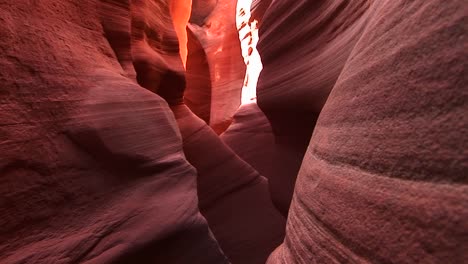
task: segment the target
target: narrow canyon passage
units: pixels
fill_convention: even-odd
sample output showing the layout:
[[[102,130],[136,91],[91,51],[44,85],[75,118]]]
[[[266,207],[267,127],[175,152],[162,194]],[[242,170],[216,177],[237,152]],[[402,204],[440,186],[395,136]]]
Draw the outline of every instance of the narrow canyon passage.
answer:
[[[129,263],[266,264],[355,263],[465,263],[468,258],[468,81],[467,3],[463,0],[331,0],[309,1],[283,0],[76,0],[0,1],[0,264],[41,263]]]

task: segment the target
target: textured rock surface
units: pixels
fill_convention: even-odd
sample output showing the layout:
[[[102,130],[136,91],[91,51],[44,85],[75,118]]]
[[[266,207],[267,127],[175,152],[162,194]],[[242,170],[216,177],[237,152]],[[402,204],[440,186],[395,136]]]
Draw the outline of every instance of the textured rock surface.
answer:
[[[236,113],[233,119],[233,123],[229,127],[220,137],[236,154],[259,172],[263,176],[267,177],[275,173],[274,159],[276,154],[275,147],[275,137],[270,124],[268,120],[264,114],[255,103],[242,105]]]
[[[173,104],[173,109],[184,141],[184,150],[187,160],[198,170],[198,192],[201,212],[207,219],[210,227],[224,252],[233,263],[264,263],[273,249],[279,245],[284,237],[285,219],[274,206],[271,199],[267,180],[251,166],[235,154],[216,134],[222,132],[231,122],[232,116],[239,106],[242,84],[245,72],[245,67],[241,56],[238,36],[235,26],[235,11],[236,3],[232,1],[219,1],[207,21],[201,26],[192,24],[188,27],[189,41],[189,54],[187,62],[187,88],[184,94],[184,101],[190,109],[183,105]],[[192,17],[197,15],[198,8],[193,8]],[[197,117],[203,118],[204,122]],[[212,130],[206,123],[210,124]]]
[[[289,214],[285,242],[270,257],[268,263],[454,263],[462,263],[467,259],[468,209],[468,182],[467,98],[467,6],[465,1],[388,1],[274,1],[263,18],[260,48],[265,68],[260,81],[258,103],[275,126],[276,112],[309,112],[311,117],[321,109],[320,116],[302,164]],[[306,10],[317,10],[305,17]],[[332,91],[326,103],[324,98]]]
[[[207,56],[205,50],[195,34],[187,27],[188,35],[188,55],[186,77],[186,88],[184,94],[184,102],[194,113],[208,124],[210,123],[212,95],[212,85],[210,73],[210,68]]]
[[[210,227],[224,252],[233,263],[264,263],[273,249],[279,245],[284,237],[285,219],[276,209],[271,200],[266,179],[248,164],[238,157],[229,147],[224,144],[210,127],[191,112],[185,105],[172,106],[182,134],[184,145],[184,150],[187,160],[198,170],[198,192],[201,211],[208,221]]]
[[[292,195],[295,181],[304,154],[312,133],[315,122],[355,43],[363,30],[368,14],[369,1],[308,1],[294,2],[284,1],[275,1],[271,4],[260,22],[260,40],[258,46],[264,67],[259,79],[257,91],[258,104],[265,113],[271,124],[276,138],[278,158],[274,165],[273,174],[269,175],[271,191],[274,202],[283,213],[287,212]]]
[[[200,70],[208,68],[210,74],[209,77],[211,85],[208,104],[209,114],[209,120],[208,124],[219,134],[223,132],[230,124],[233,116],[240,104],[241,93],[245,72],[245,67],[241,53],[239,39],[235,23],[236,9],[236,1],[226,0],[218,0],[210,15],[205,19],[203,24],[192,23],[188,25],[191,33],[189,35],[189,42],[195,42],[200,44],[204,51],[206,59],[198,58],[202,54],[192,53],[196,58],[193,58],[191,68],[187,68],[188,82],[187,88],[189,92],[186,96],[189,100],[188,105],[190,106],[206,93],[206,88],[200,89],[196,79],[204,78],[206,81],[206,76],[200,76]],[[199,9],[195,6],[191,16],[196,16],[201,14],[194,11]],[[199,115],[199,106],[193,110]],[[207,1],[206,6],[211,6],[210,1]],[[204,119],[207,115],[200,115]],[[206,2],[204,1],[197,1],[201,3]],[[190,41],[190,37],[195,38]],[[198,61],[202,64],[197,65]],[[205,105],[200,102],[199,105]],[[189,56],[188,61],[192,58]]]
[[[190,19],[190,23],[192,23],[201,26],[205,23],[206,20],[211,14],[215,8],[219,0],[192,0],[192,7]]]
[[[0,263],[254,263],[463,263],[468,257],[468,175],[468,105],[468,58],[467,31],[468,7],[464,0],[380,0],[324,0],[318,1],[254,0],[252,16],[261,22],[259,49],[265,65],[258,85],[258,104],[238,106],[245,72],[235,25],[235,0],[193,0],[188,35],[187,71],[184,67],[184,24],[188,17],[187,1],[136,0],[32,1],[0,2],[0,215]]]
[[[30,7],[27,1],[1,5],[2,34],[9,37],[2,39],[1,78],[6,89],[2,90],[1,145],[1,212],[8,217],[2,219],[0,252],[6,263],[21,263],[25,261],[40,263],[148,263],[227,263],[223,250],[234,263],[263,263],[284,238],[285,218],[278,213],[271,202],[266,179],[234,154],[211,129],[181,104],[185,86],[185,76],[174,25],[184,14],[178,14],[177,5],[170,7],[169,2],[151,1],[107,1],[65,2],[59,4],[45,1],[33,5],[37,13],[29,15]],[[229,50],[230,40],[217,36],[212,43]],[[239,101],[240,85],[233,100],[223,99],[225,104],[235,105]],[[182,132],[181,136],[172,112],[166,102],[173,106]],[[198,208],[202,210],[219,242],[214,238]],[[221,67],[224,58],[217,56],[213,66]],[[231,72],[243,77],[243,73],[232,67]],[[224,28],[217,28],[222,36]],[[237,36],[232,46],[238,45]]]
[[[298,171],[301,164],[302,160],[314,122],[307,126],[299,126],[294,122],[288,122],[291,118],[285,115],[283,121],[289,123],[288,131],[274,131],[269,121],[265,115],[256,104],[248,104],[242,106],[234,117],[234,121],[227,131],[221,135],[221,139],[235,151],[237,155],[247,162],[269,180],[269,187],[271,191],[272,199],[279,211],[285,216],[287,215],[290,200],[294,189],[295,177],[294,171]],[[301,118],[297,114],[294,119]]]
[[[171,83],[179,83],[176,77],[182,70],[175,34],[169,23],[162,23],[161,17],[170,18],[167,5],[163,2],[141,1],[129,8],[128,1],[20,1],[0,3],[0,79],[2,83],[0,94],[0,215],[0,263],[141,263],[145,262],[160,263],[227,263],[197,206],[196,172],[183,155],[181,138],[174,118],[166,102],[155,94],[142,88],[135,81],[134,63],[139,81],[149,89],[161,92],[169,91]]]
[[[272,1],[273,0],[253,0],[251,5],[252,19],[254,19],[258,21],[260,25],[263,20],[263,16],[270,5]]]

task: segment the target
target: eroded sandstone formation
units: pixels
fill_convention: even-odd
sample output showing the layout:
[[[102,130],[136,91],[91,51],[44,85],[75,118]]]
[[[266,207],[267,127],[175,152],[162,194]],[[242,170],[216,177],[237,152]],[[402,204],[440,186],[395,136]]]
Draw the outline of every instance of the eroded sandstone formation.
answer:
[[[184,73],[178,50],[177,38],[171,24],[168,2],[156,1],[31,1],[22,0],[13,2],[0,2],[0,49],[0,78],[2,82],[0,110],[0,176],[0,263],[229,263],[197,208],[196,171],[185,158],[179,129],[168,104],[154,92],[162,93],[170,103],[183,91]]]
[[[467,76],[467,28],[468,6],[464,1],[273,1],[264,15],[261,27],[259,48],[264,65],[258,88],[258,104],[269,119],[274,131],[291,131],[291,136],[298,134],[289,128],[312,125],[317,114],[318,120],[301,166],[289,211],[285,242],[270,257],[268,263],[460,263],[468,259],[467,246],[468,222],[464,221],[468,215],[468,155]],[[282,173],[270,179],[273,198],[280,202],[282,188],[275,188],[274,180],[283,183],[291,179],[291,174]],[[297,126],[290,126],[284,116],[295,116]]]
[[[20,0],[12,2],[0,1],[0,214],[0,263],[239,263],[464,263],[468,257],[468,155],[467,4],[462,0],[354,0],[295,1],[291,0],[254,0],[251,15],[260,25],[258,49],[264,65],[257,87],[257,102],[239,106],[245,70],[235,23],[236,1],[223,0],[134,0],[38,1]]]
[[[188,25],[189,37],[189,42],[198,43],[203,48],[206,64],[200,67],[196,64],[187,69],[187,75],[189,79],[191,78],[196,79],[192,82],[188,81],[186,99],[188,106],[199,104],[199,89],[204,94],[208,93],[209,101],[207,106],[203,103],[201,108],[206,108],[210,110],[200,110],[203,113],[209,112],[209,117],[204,114],[198,116],[209,119],[204,119],[214,130],[218,134],[224,132],[231,122],[232,118],[240,103],[242,86],[245,73],[245,67],[241,53],[240,45],[237,31],[235,23],[236,9],[236,1],[218,0],[219,1],[193,0],[194,6],[192,13],[191,23]],[[203,78],[203,82],[210,82],[210,87],[204,87],[200,88],[197,82],[199,78]],[[200,69],[205,69],[209,71],[209,76],[204,75],[200,76]],[[188,56],[188,63],[192,60],[201,60],[196,54],[196,58]],[[200,106],[196,107],[194,112],[198,114]]]

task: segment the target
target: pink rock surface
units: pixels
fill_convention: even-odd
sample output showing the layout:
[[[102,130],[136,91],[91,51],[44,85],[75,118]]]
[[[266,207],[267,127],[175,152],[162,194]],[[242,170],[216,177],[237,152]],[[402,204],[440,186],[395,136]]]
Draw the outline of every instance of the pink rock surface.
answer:
[[[260,40],[258,46],[264,67],[259,79],[257,90],[258,105],[264,112],[271,124],[275,136],[276,160],[273,164],[272,174],[268,176],[273,200],[283,214],[287,213],[292,196],[297,175],[317,118],[352,49],[364,28],[367,17],[368,1],[308,1],[294,2],[282,0],[272,2],[262,17],[262,11],[257,11],[260,15]],[[257,3],[256,7],[261,7],[261,3]]]
[[[168,16],[166,2],[141,1],[129,7],[129,1],[26,1],[0,2],[0,77],[2,84],[0,95],[0,176],[0,263],[228,263],[199,211],[196,187],[196,171],[186,160],[183,153],[181,137],[173,115],[164,99],[136,84],[134,64],[139,81],[148,88],[163,92],[169,88],[163,86],[178,81],[176,77],[182,65],[178,56],[177,39],[169,24],[160,22],[161,14]],[[160,38],[154,38],[156,27]]]
[[[209,120],[208,124],[214,129],[217,134],[223,133],[230,124],[233,116],[240,104],[242,86],[245,74],[245,67],[241,52],[240,44],[238,34],[235,23],[236,9],[236,1],[226,0],[218,0],[210,15],[205,19],[203,24],[190,23],[189,28],[192,34],[189,34],[189,43],[192,36],[194,42],[200,43],[204,51],[206,57],[207,67],[203,59],[200,65],[193,64],[191,69],[188,69],[187,73],[189,77],[188,82],[188,90],[191,90],[191,102],[196,101],[192,98],[198,98],[203,96],[197,94],[198,89],[192,89],[198,85],[193,83],[193,78],[207,78],[207,76],[200,76],[199,70],[208,67],[211,86],[209,95],[210,99],[208,107],[209,109]],[[205,94],[206,88],[202,88],[199,93]],[[194,57],[193,62],[201,60]],[[199,55],[192,53],[193,55],[198,57]],[[192,58],[189,56],[188,61]],[[197,114],[198,110],[194,109]],[[205,115],[199,116],[203,118]]]
[[[462,0],[379,0],[323,0],[319,1],[257,0],[252,3],[252,17],[260,22],[259,48],[264,68],[258,84],[258,104],[239,105],[245,71],[235,24],[235,0],[193,0],[191,11],[186,0],[142,0],[28,1],[0,2],[0,216],[0,263],[231,263],[235,264],[330,263],[464,263],[468,257],[468,136],[468,83],[467,4]],[[187,30],[187,64],[184,70],[184,27],[190,11],[191,15]]]
[[[285,219],[275,208],[270,197],[267,180],[248,164],[240,158],[226,145],[222,141],[210,127],[196,116],[185,105],[178,105],[172,107],[181,131],[184,145],[184,152],[187,159],[198,171],[198,186],[199,206],[202,213],[208,221],[210,227],[224,252],[233,263],[264,263],[273,249],[279,245],[284,237]]]
[[[200,26],[204,24],[206,20],[211,14],[216,7],[216,6],[219,1],[220,0],[192,0],[192,6],[190,19],[190,23],[192,23]]]
[[[300,170],[289,214],[285,242],[270,257],[268,263],[461,263],[467,260],[468,202],[467,173],[468,169],[467,111],[467,58],[466,25],[468,7],[464,1],[330,1],[308,2],[274,1],[263,18],[263,38],[260,45],[265,64],[260,82],[258,103],[268,116],[274,116],[277,111],[308,111],[311,117],[323,107]],[[316,10],[317,15],[309,14],[305,23],[304,10]],[[286,49],[285,45],[292,42],[296,43],[295,49]],[[288,32],[285,27],[298,29]]]
[[[224,143],[228,145],[236,154],[254,168],[262,175],[268,178],[274,173],[275,165],[274,167],[275,143],[275,138],[270,123],[264,114],[255,103],[240,106],[234,117],[232,123],[229,127],[220,137]]]
[[[208,124],[210,123],[212,100],[212,85],[210,73],[210,67],[205,50],[195,34],[194,34],[190,28],[187,28],[188,34],[188,56],[186,72],[186,88],[184,92],[184,102],[198,117],[202,119]]]
[[[269,180],[269,187],[272,199],[278,210],[286,217],[294,188],[295,178],[301,164],[304,153],[308,144],[308,140],[313,126],[299,126],[294,122],[288,122],[291,118],[284,116],[282,125],[288,124],[288,130],[274,130],[265,114],[260,110],[256,104],[242,105],[234,117],[232,125],[221,135],[221,139],[235,151],[237,155],[247,162]],[[299,118],[296,114],[295,118]]]

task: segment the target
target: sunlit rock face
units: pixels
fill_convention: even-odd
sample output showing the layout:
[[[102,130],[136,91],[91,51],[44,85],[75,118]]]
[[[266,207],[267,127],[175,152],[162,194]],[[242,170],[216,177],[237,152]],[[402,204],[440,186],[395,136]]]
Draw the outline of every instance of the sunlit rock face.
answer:
[[[202,78],[208,78],[211,85],[209,96],[208,104],[205,108],[209,109],[209,118],[208,123],[218,134],[223,132],[229,125],[235,112],[241,103],[241,95],[245,71],[245,66],[242,55],[238,34],[236,27],[236,1],[224,0],[217,0],[215,4],[210,1],[194,1],[194,7],[190,24],[188,29],[192,33],[188,35],[197,39],[189,41],[199,42],[205,53],[207,65],[200,65],[208,69],[211,75],[199,77],[199,66],[194,63],[187,70],[188,79],[186,100],[189,104],[196,104],[201,107],[196,98],[202,97],[198,93],[198,85],[196,80]],[[199,60],[199,58],[188,56],[188,63],[191,64],[190,60]],[[208,10],[212,11],[207,15]],[[205,91],[205,87],[200,90]]]
[[[170,1],[170,12],[173,23],[178,39],[180,56],[185,68],[187,59],[188,51],[187,49],[188,41],[186,26],[191,14],[192,0],[179,0],[175,1]]]

